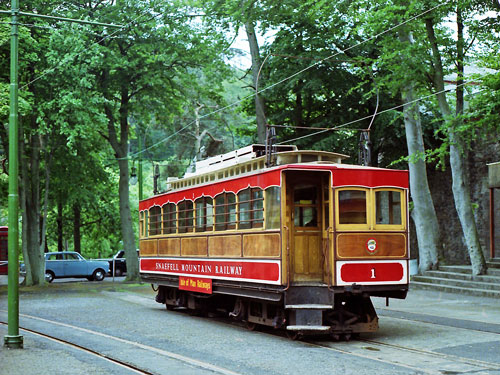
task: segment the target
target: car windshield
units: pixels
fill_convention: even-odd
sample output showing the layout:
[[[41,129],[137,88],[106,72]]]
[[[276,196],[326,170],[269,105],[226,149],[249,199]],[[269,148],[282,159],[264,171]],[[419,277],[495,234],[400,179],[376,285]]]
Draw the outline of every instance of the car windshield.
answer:
[[[67,260],[75,260],[73,261],[83,260],[83,257],[80,255],[76,253],[70,253],[66,255]]]

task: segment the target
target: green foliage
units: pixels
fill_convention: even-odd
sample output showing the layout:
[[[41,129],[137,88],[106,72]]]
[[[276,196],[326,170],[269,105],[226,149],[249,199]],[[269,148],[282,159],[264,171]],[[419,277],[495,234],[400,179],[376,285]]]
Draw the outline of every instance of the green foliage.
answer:
[[[262,68],[258,87],[267,89],[260,94],[265,99],[268,124],[285,126],[278,128],[279,142],[292,142],[301,148],[335,151],[351,156],[349,162],[356,163],[360,131],[369,127],[374,165],[405,168],[407,163],[422,158],[443,168],[448,155],[450,125],[470,148],[479,140],[498,141],[500,137],[500,65],[498,58],[498,17],[491,13],[491,3],[461,0],[440,6],[425,17],[433,17],[447,75],[456,69],[456,36],[450,24],[457,6],[464,10],[468,51],[465,63],[491,69],[474,77],[475,85],[467,86],[468,106],[464,114],[453,119],[442,119],[431,82],[434,72],[423,16],[397,28],[393,27],[440,3],[433,1],[297,1],[182,1],[162,2],[150,0],[86,3],[56,1],[48,3],[37,0],[21,4],[24,10],[126,25],[122,30],[34,19],[35,27],[20,26],[20,110],[25,158],[39,157],[41,171],[36,183],[43,197],[46,170],[50,172],[48,223],[48,246],[52,251],[57,245],[57,204],[62,203],[64,237],[72,248],[73,204],[80,204],[82,212],[82,249],[88,257],[108,256],[123,246],[119,218],[117,159],[130,158],[129,165],[137,165],[140,151],[143,160],[146,196],[152,194],[153,164],[160,164],[162,177],[181,177],[199,151],[195,147],[197,136],[207,131],[199,145],[205,150],[229,151],[256,141],[255,107],[249,75],[229,67],[226,62],[233,52],[229,47],[234,36],[246,22],[253,22],[260,34],[273,35],[260,47],[262,59],[268,57]],[[401,105],[401,90],[410,81],[418,97],[428,97],[419,102],[427,154],[407,156]],[[6,155],[9,87],[9,24],[0,25],[0,154]],[[6,175],[0,175],[0,208],[6,205]],[[137,185],[131,188],[133,217],[137,217]],[[313,135],[318,127],[339,129]],[[120,146],[109,147],[113,131]],[[411,36],[412,44],[399,37],[405,33]],[[33,146],[34,138],[42,141],[39,149]],[[5,212],[0,210],[0,224],[5,222]],[[143,138],[143,146],[137,143],[139,132]]]

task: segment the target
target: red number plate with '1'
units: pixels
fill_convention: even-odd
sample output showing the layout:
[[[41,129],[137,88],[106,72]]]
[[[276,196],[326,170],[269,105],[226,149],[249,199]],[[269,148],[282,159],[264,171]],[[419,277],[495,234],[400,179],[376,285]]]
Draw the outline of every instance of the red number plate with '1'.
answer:
[[[402,280],[405,274],[403,266],[401,263],[346,263],[341,266],[341,277],[342,281],[349,283],[378,282],[398,282]]]

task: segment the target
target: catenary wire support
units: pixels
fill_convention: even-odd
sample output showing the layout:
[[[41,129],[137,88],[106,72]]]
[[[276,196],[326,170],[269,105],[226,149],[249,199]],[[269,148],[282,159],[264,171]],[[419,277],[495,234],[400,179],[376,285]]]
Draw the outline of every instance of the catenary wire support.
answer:
[[[154,195],[156,195],[160,192],[159,191],[158,181],[160,177],[160,173],[159,164],[155,164],[157,165],[154,165],[154,176],[153,185]]]
[[[266,144],[265,148],[266,160],[266,167],[271,167],[275,165],[276,159],[276,145],[275,145],[277,137],[276,136],[276,131],[274,126],[267,125],[266,128]]]
[[[358,157],[358,161],[360,165],[369,166],[371,166],[371,152],[372,144],[370,140],[370,129],[366,129],[361,131],[360,135],[359,146]]]

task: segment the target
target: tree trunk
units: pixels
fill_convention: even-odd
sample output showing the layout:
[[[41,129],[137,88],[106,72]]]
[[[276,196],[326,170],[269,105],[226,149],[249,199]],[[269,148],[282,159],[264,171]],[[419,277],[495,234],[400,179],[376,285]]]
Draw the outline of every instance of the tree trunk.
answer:
[[[46,235],[47,219],[48,215],[49,199],[50,177],[50,169],[52,158],[52,154],[49,154],[46,159],[45,174],[45,185],[44,200],[44,204],[43,215],[41,219],[40,240],[40,251],[43,255],[47,248]]]
[[[413,84],[409,82],[402,88],[402,97],[405,104],[403,108],[405,129],[409,159],[410,183],[410,191],[414,206],[412,217],[415,223],[419,252],[419,269],[421,273],[430,269],[436,269],[439,264],[439,258],[442,248],[438,222],[436,213],[428,183],[426,168],[424,143],[422,133],[420,114],[418,104],[412,103],[415,99],[414,88]],[[410,44],[413,43],[411,36],[406,30],[399,31],[399,38],[402,42]]]
[[[119,112],[120,132],[120,139],[117,138],[114,116],[110,105],[105,107],[106,114],[108,121],[108,140],[114,150],[118,162],[120,175],[119,180],[119,199],[120,215],[122,235],[127,267],[127,280],[139,280],[139,271],[138,256],[136,250],[135,237],[133,229],[132,219],[129,198],[129,178],[128,155],[128,107],[129,101],[128,92],[126,88],[127,82],[122,82],[121,100]]]
[[[129,176],[128,159],[120,159],[118,162],[120,171],[119,188],[120,212],[121,226],[123,241],[127,267],[127,280],[139,280],[139,268],[135,242],[131,212],[129,200]]]
[[[409,159],[410,185],[411,196],[414,204],[414,209],[412,213],[412,217],[415,223],[419,252],[419,270],[422,272],[432,269],[437,269],[439,261],[438,255],[440,252],[441,244],[438,221],[428,183],[425,159],[425,152],[422,134],[420,117],[418,104],[414,103],[404,105],[404,120]],[[403,91],[403,100],[407,103],[414,100],[414,93],[413,88],[410,83]]]
[[[27,187],[27,171],[23,157],[19,157],[20,165],[20,174],[19,193],[20,199],[19,199],[21,211],[22,223],[22,240],[21,247],[23,255],[25,267],[26,274],[25,279],[23,282],[25,286],[32,286],[33,284],[32,269],[30,259],[28,252],[28,222],[26,205]],[[24,155],[24,143],[19,141],[19,156]],[[20,134],[23,134],[21,122],[20,123]]]
[[[57,251],[62,252],[63,250],[63,241],[64,237],[63,232],[63,207],[62,198],[58,196],[57,209]]]
[[[460,221],[472,267],[472,271],[474,275],[484,274],[486,270],[486,266],[480,243],[476,225],[473,214],[473,210],[470,195],[469,183],[466,172],[464,155],[465,149],[463,142],[456,130],[459,121],[456,117],[452,119],[452,113],[444,92],[444,75],[441,57],[434,31],[433,21],[430,18],[425,20],[427,35],[431,45],[434,69],[433,84],[435,89],[438,91],[437,98],[440,110],[444,119],[448,124],[448,134],[450,142],[450,163],[452,175],[452,187],[455,205]]]
[[[81,254],[81,234],[80,230],[81,226],[81,211],[80,206],[78,203],[74,203],[73,206],[73,231],[74,247],[74,251],[75,251]]]
[[[40,246],[40,190],[39,186],[40,176],[40,141],[38,135],[35,134],[30,136],[30,146],[27,153],[23,146],[23,157],[20,158],[21,171],[21,184],[24,190],[22,195],[24,199],[23,206],[25,210],[23,217],[27,223],[23,223],[23,230],[27,232],[23,238],[26,242],[26,247],[23,246],[23,251],[26,259],[28,260],[30,267],[31,280],[26,279],[26,285],[39,285],[45,283],[45,265],[43,252]]]
[[[260,53],[258,43],[255,32],[255,27],[253,21],[245,21],[245,28],[248,40],[252,63],[252,73],[254,88],[257,89],[262,86],[259,83],[259,72],[261,65]],[[258,142],[261,144],[265,144],[266,138],[266,125],[267,123],[265,115],[265,103],[261,96],[256,91],[255,98],[256,117]]]

